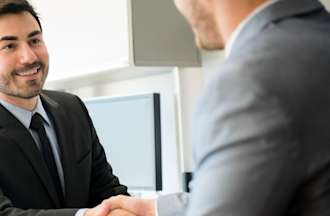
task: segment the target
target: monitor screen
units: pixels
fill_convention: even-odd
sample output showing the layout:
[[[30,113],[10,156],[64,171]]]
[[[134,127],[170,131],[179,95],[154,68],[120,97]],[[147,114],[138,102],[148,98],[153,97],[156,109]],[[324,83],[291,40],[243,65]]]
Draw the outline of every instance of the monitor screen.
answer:
[[[114,174],[118,176],[121,183],[127,186],[129,190],[154,190],[158,191],[162,189],[161,162],[161,141],[160,118],[160,95],[156,93],[148,94],[120,97],[112,97],[92,98],[84,101],[95,128],[101,144],[104,148],[107,158],[113,169]]]

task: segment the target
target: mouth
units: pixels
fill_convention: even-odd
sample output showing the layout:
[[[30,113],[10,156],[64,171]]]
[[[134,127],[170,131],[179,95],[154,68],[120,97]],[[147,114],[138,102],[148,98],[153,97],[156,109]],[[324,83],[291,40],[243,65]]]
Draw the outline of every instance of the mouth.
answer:
[[[41,69],[41,65],[37,65],[37,66],[30,68],[26,70],[17,71],[15,74],[18,76],[24,77],[28,77],[33,76],[39,73],[40,69]]]

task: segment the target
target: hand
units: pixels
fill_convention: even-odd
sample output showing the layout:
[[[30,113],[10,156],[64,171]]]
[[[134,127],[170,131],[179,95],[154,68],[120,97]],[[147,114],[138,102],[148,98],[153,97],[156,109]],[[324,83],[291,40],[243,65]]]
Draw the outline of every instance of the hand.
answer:
[[[116,210],[112,210],[107,216],[136,216],[136,215],[128,211],[121,209],[114,209]]]
[[[111,210],[110,208],[110,204],[108,200],[104,200],[102,203],[95,207],[87,210],[84,215],[85,216],[107,216]],[[127,216],[129,216],[128,214]]]
[[[109,202],[110,208],[111,210],[120,209],[124,209],[128,211],[133,213],[138,216],[155,216],[155,200],[153,199],[143,199],[121,195],[113,197],[112,197],[107,200],[108,204]]]

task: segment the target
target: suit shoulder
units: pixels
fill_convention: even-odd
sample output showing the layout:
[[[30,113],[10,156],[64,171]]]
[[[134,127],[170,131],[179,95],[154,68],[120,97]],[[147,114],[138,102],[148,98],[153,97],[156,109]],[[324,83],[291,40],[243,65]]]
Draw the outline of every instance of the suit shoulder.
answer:
[[[75,101],[79,98],[78,96],[71,93],[64,92],[60,91],[48,90],[43,90],[42,93],[44,95],[59,103],[63,101]]]

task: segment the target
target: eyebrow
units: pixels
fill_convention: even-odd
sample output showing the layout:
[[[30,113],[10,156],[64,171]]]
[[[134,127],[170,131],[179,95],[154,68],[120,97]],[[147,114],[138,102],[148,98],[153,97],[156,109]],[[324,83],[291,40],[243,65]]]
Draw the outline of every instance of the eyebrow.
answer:
[[[18,37],[14,36],[4,36],[0,38],[0,41],[11,41],[18,40]],[[41,34],[41,31],[37,30],[35,31],[34,31],[28,34],[28,38],[34,37],[35,36]]]
[[[41,31],[37,30],[34,31],[28,34],[28,38],[34,37],[34,36],[42,34]]]
[[[9,41],[18,40],[18,37],[14,36],[4,36],[0,38],[0,41]]]

